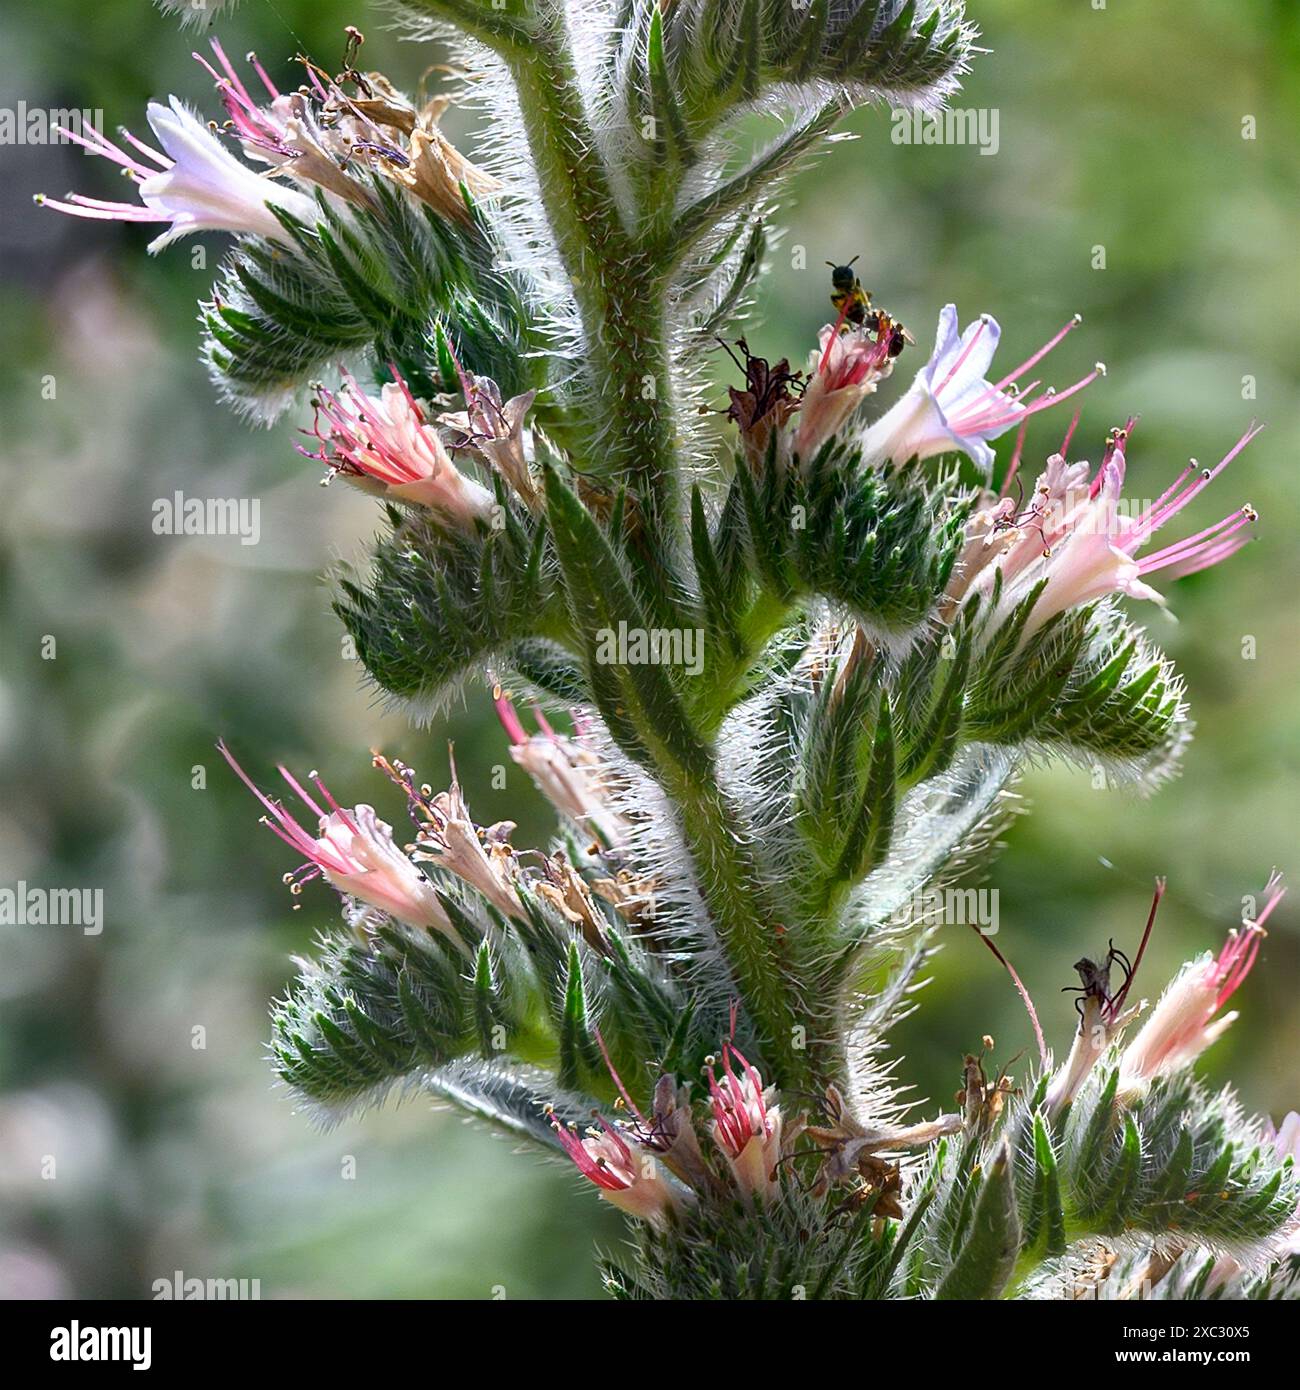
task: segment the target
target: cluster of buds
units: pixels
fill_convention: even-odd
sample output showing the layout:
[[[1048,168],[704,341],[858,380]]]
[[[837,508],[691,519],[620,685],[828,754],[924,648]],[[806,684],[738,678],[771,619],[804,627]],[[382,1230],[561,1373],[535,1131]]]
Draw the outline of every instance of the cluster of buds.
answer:
[[[1279,1163],[1289,1162],[1294,1166],[1300,1166],[1300,1113],[1289,1111],[1278,1128],[1267,1122],[1262,1138],[1272,1149]],[[1248,1267],[1230,1254],[1221,1254],[1213,1265],[1203,1287],[1202,1294],[1208,1298],[1220,1293],[1229,1282],[1248,1272]],[[1273,1245],[1274,1256],[1282,1260],[1291,1261],[1300,1260],[1300,1207]]]

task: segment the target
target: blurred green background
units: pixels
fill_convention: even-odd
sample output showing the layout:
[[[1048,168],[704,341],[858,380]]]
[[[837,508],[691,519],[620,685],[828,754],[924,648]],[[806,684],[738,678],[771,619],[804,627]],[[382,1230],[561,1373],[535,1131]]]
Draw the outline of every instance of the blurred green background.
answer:
[[[0,722],[0,885],[103,886],[107,926],[98,938],[68,928],[0,927],[0,1296],[149,1296],[153,1280],[171,1275],[260,1278],[263,1296],[597,1297],[590,1247],[619,1242],[619,1224],[574,1178],[415,1100],[320,1131],[274,1090],[262,1059],[267,1003],[337,904],[319,885],[294,910],[278,876],[293,864],[212,750],[220,734],[263,779],[276,759],[320,769],[341,801],[372,800],[395,822],[402,809],[368,767],[367,748],[380,745],[440,781],[450,737],[477,820],[517,819],[520,845],[545,839],[545,808],[512,764],[504,792],[488,784],[505,747],[484,697],[425,733],[373,700],[344,651],[317,574],[337,556],[355,556],[376,523],[370,502],[317,480],[291,449],[293,418],[267,433],[241,424],[216,404],[196,357],[195,301],[209,288],[222,239],[189,240],[150,261],[147,229],[77,222],[31,207],[33,191],[116,194],[109,169],[67,147],[0,146],[0,408],[3,412]],[[825,261],[860,254],[864,282],[915,331],[922,360],[943,302],[1002,320],[1008,369],[1076,310],[1086,322],[1049,363],[1061,386],[1104,358],[1111,374],[1087,393],[1075,454],[1095,458],[1107,427],[1140,412],[1129,472],[1134,496],[1157,496],[1188,456],[1217,460],[1256,414],[1270,427],[1186,519],[1189,531],[1248,499],[1260,509],[1259,541],[1225,566],[1173,587],[1174,621],[1150,607],[1140,616],[1185,672],[1199,730],[1180,779],[1149,800],[1094,788],[1086,771],[1030,770],[1020,789],[1033,814],[1015,821],[986,882],[1001,891],[1001,945],[1019,966],[1058,1050],[1070,1037],[1069,964],[1083,953],[1137,941],[1155,873],[1171,884],[1139,992],[1153,993],[1186,954],[1216,944],[1273,865],[1297,871],[1299,476],[1300,23],[1291,0],[971,0],[988,49],[955,104],[998,111],[999,152],[892,144],[887,110],[858,113],[853,133],[799,181],[748,337],[756,352],[802,358],[828,313]],[[3,13],[0,107],[91,107],[142,130],[144,101],[173,92],[218,113],[188,35],[141,0],[47,0]],[[1000,1063],[1033,1044],[1015,997],[978,940],[952,929],[916,1015],[900,1028],[901,1078],[941,1103],[955,1089],[961,1053],[993,1033]],[[1294,905],[1276,914],[1262,965],[1238,997],[1244,1016],[1209,1056],[1206,1070],[1276,1116],[1300,1102],[1300,942]],[[217,28],[232,56],[253,47],[279,77],[297,50],[335,66],[348,22],[367,31],[366,61],[410,89],[441,52],[399,42],[359,0],[248,0]],[[262,541],[153,535],[152,502],[179,489],[192,496],[260,496]],[[1066,419],[1047,415],[1030,437],[1030,459],[1054,448]],[[449,128],[473,150],[472,122],[454,114]],[[908,358],[882,404],[911,376]]]

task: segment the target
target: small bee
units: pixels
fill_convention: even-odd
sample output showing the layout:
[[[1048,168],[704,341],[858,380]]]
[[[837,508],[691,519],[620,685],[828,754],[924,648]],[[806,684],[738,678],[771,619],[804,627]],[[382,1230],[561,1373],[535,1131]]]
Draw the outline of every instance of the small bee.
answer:
[[[899,357],[906,345],[915,345],[915,340],[908,330],[885,310],[874,310],[866,317],[866,326],[875,336],[877,343],[888,341],[888,353],[891,358]]]
[[[891,358],[899,356],[907,344],[914,344],[915,340],[902,324],[885,310],[873,308],[871,291],[865,289],[852,267],[860,257],[856,256],[844,266],[826,262],[831,268],[832,293],[830,297],[832,304],[839,313],[839,323],[861,328],[873,335],[877,343],[888,343],[888,353]]]
[[[871,308],[871,293],[863,288],[860,280],[851,268],[860,257],[856,256],[845,265],[836,265],[832,262],[825,262],[832,270],[831,280],[832,284],[831,302],[844,320],[856,326],[864,326]]]

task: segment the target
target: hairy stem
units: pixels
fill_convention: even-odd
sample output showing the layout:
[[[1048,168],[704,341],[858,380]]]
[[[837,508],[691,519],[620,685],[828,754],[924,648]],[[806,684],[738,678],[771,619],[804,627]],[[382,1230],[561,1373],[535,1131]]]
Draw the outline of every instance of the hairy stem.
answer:
[[[668,531],[679,525],[677,439],[673,408],[665,303],[665,280],[629,235],[619,211],[586,114],[564,22],[557,16],[548,31],[531,46],[508,53],[549,223],[572,286],[584,327],[587,379],[596,407],[588,438],[589,465],[594,472],[627,480],[641,500],[647,520]]]

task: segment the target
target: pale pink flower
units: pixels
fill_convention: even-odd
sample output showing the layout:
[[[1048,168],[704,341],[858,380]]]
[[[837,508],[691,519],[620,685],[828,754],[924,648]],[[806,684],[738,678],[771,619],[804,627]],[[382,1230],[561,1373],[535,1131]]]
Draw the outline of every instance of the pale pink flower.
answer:
[[[384,384],[378,397],[366,393],[351,374],[344,373],[344,384],[337,394],[318,386],[314,399],[315,419],[310,433],[320,441],[319,451],[299,451],[326,464],[332,473],[384,496],[427,507],[465,528],[489,518],[494,501],[488,490],[460,471],[395,366],[390,366],[394,380]]]
[[[539,708],[533,711],[541,732],[530,735],[525,729],[509,698],[502,693],[495,701],[499,717],[511,741],[510,753],[513,760],[529,774],[539,789],[560,813],[598,836],[605,847],[612,849],[625,841],[628,830],[627,822],[611,805],[602,777],[600,759],[582,740],[557,734]]]
[[[147,118],[165,154],[158,152],[125,130],[121,136],[140,158],[95,131],[85,137],[69,130],[62,133],[91,151],[120,165],[136,185],[141,204],[107,201],[72,193],[64,202],[38,195],[37,202],[66,213],[91,219],[171,223],[170,227],[148,245],[153,254],[181,236],[207,230],[256,235],[289,244],[288,235],[270,208],[275,207],[310,225],[315,221],[316,205],[304,194],[284,186],[242,164],[200,120],[173,96],[168,107],[154,101],[147,108]]]
[[[764,1199],[775,1199],[779,1192],[782,1118],[779,1107],[772,1103],[772,1091],[765,1092],[759,1073],[730,1042],[723,1044],[722,1057],[723,1078],[719,1081],[710,1065],[709,1083],[714,1119],[712,1135],[728,1162],[739,1187],[747,1197],[758,1196]],[[739,1073],[732,1063],[733,1057],[739,1065]]]
[[[891,337],[886,331],[879,334],[880,341],[875,341],[865,329],[851,327],[842,333],[836,325],[825,325],[819,333],[819,348],[810,358],[809,382],[800,402],[794,450],[803,459],[811,458],[826,440],[835,435],[866,397],[875,392],[878,382],[891,374],[895,358],[890,355]]]
[[[1276,873],[1268,882],[1264,906],[1255,921],[1244,921],[1240,929],[1232,930],[1217,958],[1207,953],[1186,964],[1167,989],[1139,1032],[1128,1044],[1120,1059],[1120,1094],[1130,1094],[1144,1089],[1152,1079],[1191,1065],[1238,1017],[1235,1011],[1220,1015],[1223,1005],[1242,984],[1255,963],[1265,934],[1264,924],[1284,894]]]
[[[264,794],[244,771],[223,743],[217,745],[229,764],[269,813],[261,819],[274,833],[304,856],[306,862],[285,877],[295,894],[310,880],[320,875],[339,892],[409,925],[443,932],[458,945],[463,945],[428,879],[395,844],[391,827],[379,819],[372,806],[361,804],[347,810],[339,805],[315,772],[308,777],[326,806],[321,806],[284,766],[277,768],[288,785],[318,819],[318,833],[312,836],[282,804]]]
[[[412,849],[415,860],[433,863],[471,886],[503,914],[523,919],[525,915],[518,893],[519,865],[508,838],[515,825],[505,821],[481,830],[472,819],[462,793],[453,762],[450,790],[434,795],[428,786],[416,787],[412,770],[401,763],[376,756],[373,762],[408,792],[413,813],[422,822]]]
[[[1001,573],[1000,615],[1006,616],[1043,578],[1047,581],[1032,609],[1021,640],[1026,640],[1055,615],[1114,593],[1164,604],[1164,598],[1145,578],[1160,571],[1175,579],[1219,563],[1249,542],[1248,526],[1257,519],[1254,509],[1245,505],[1202,531],[1147,555],[1138,554],[1154,534],[1204,490],[1238,455],[1263,427],[1251,426],[1216,466],[1203,469],[1193,460],[1147,511],[1138,516],[1128,515],[1122,499],[1128,441],[1135,421],[1131,421],[1112,433],[1095,477],[1086,463],[1068,463],[1060,453],[1052,456],[1038,479],[1030,502],[1020,513],[1008,496],[981,510],[972,520],[967,546],[950,589],[950,598],[991,591],[995,573]]]
[[[565,1127],[552,1114],[551,1121],[560,1142],[581,1173],[598,1188],[599,1195],[631,1216],[662,1226],[670,1219],[681,1200],[679,1192],[660,1176],[656,1157],[638,1142],[634,1150],[618,1129],[600,1120],[600,1128],[590,1127],[585,1138]]]
[[[1086,376],[1058,394],[1049,388],[1035,398],[1037,380],[1011,394],[1012,384],[1050,352],[1081,321],[1076,315],[1051,340],[995,384],[986,379],[1000,336],[1000,326],[990,315],[983,315],[959,334],[956,307],[950,303],[941,311],[933,353],[903,397],[866,431],[862,444],[868,460],[890,460],[901,464],[914,457],[921,460],[946,452],[962,452],[971,458],[987,477],[991,472],[995,455],[988,442],[1035,414],[1076,394],[1105,371],[1100,363]]]
[[[1300,1167],[1300,1113],[1292,1111],[1285,1116],[1281,1126],[1276,1129],[1269,1123],[1266,1136],[1272,1142],[1278,1161],[1284,1161],[1289,1157]]]

